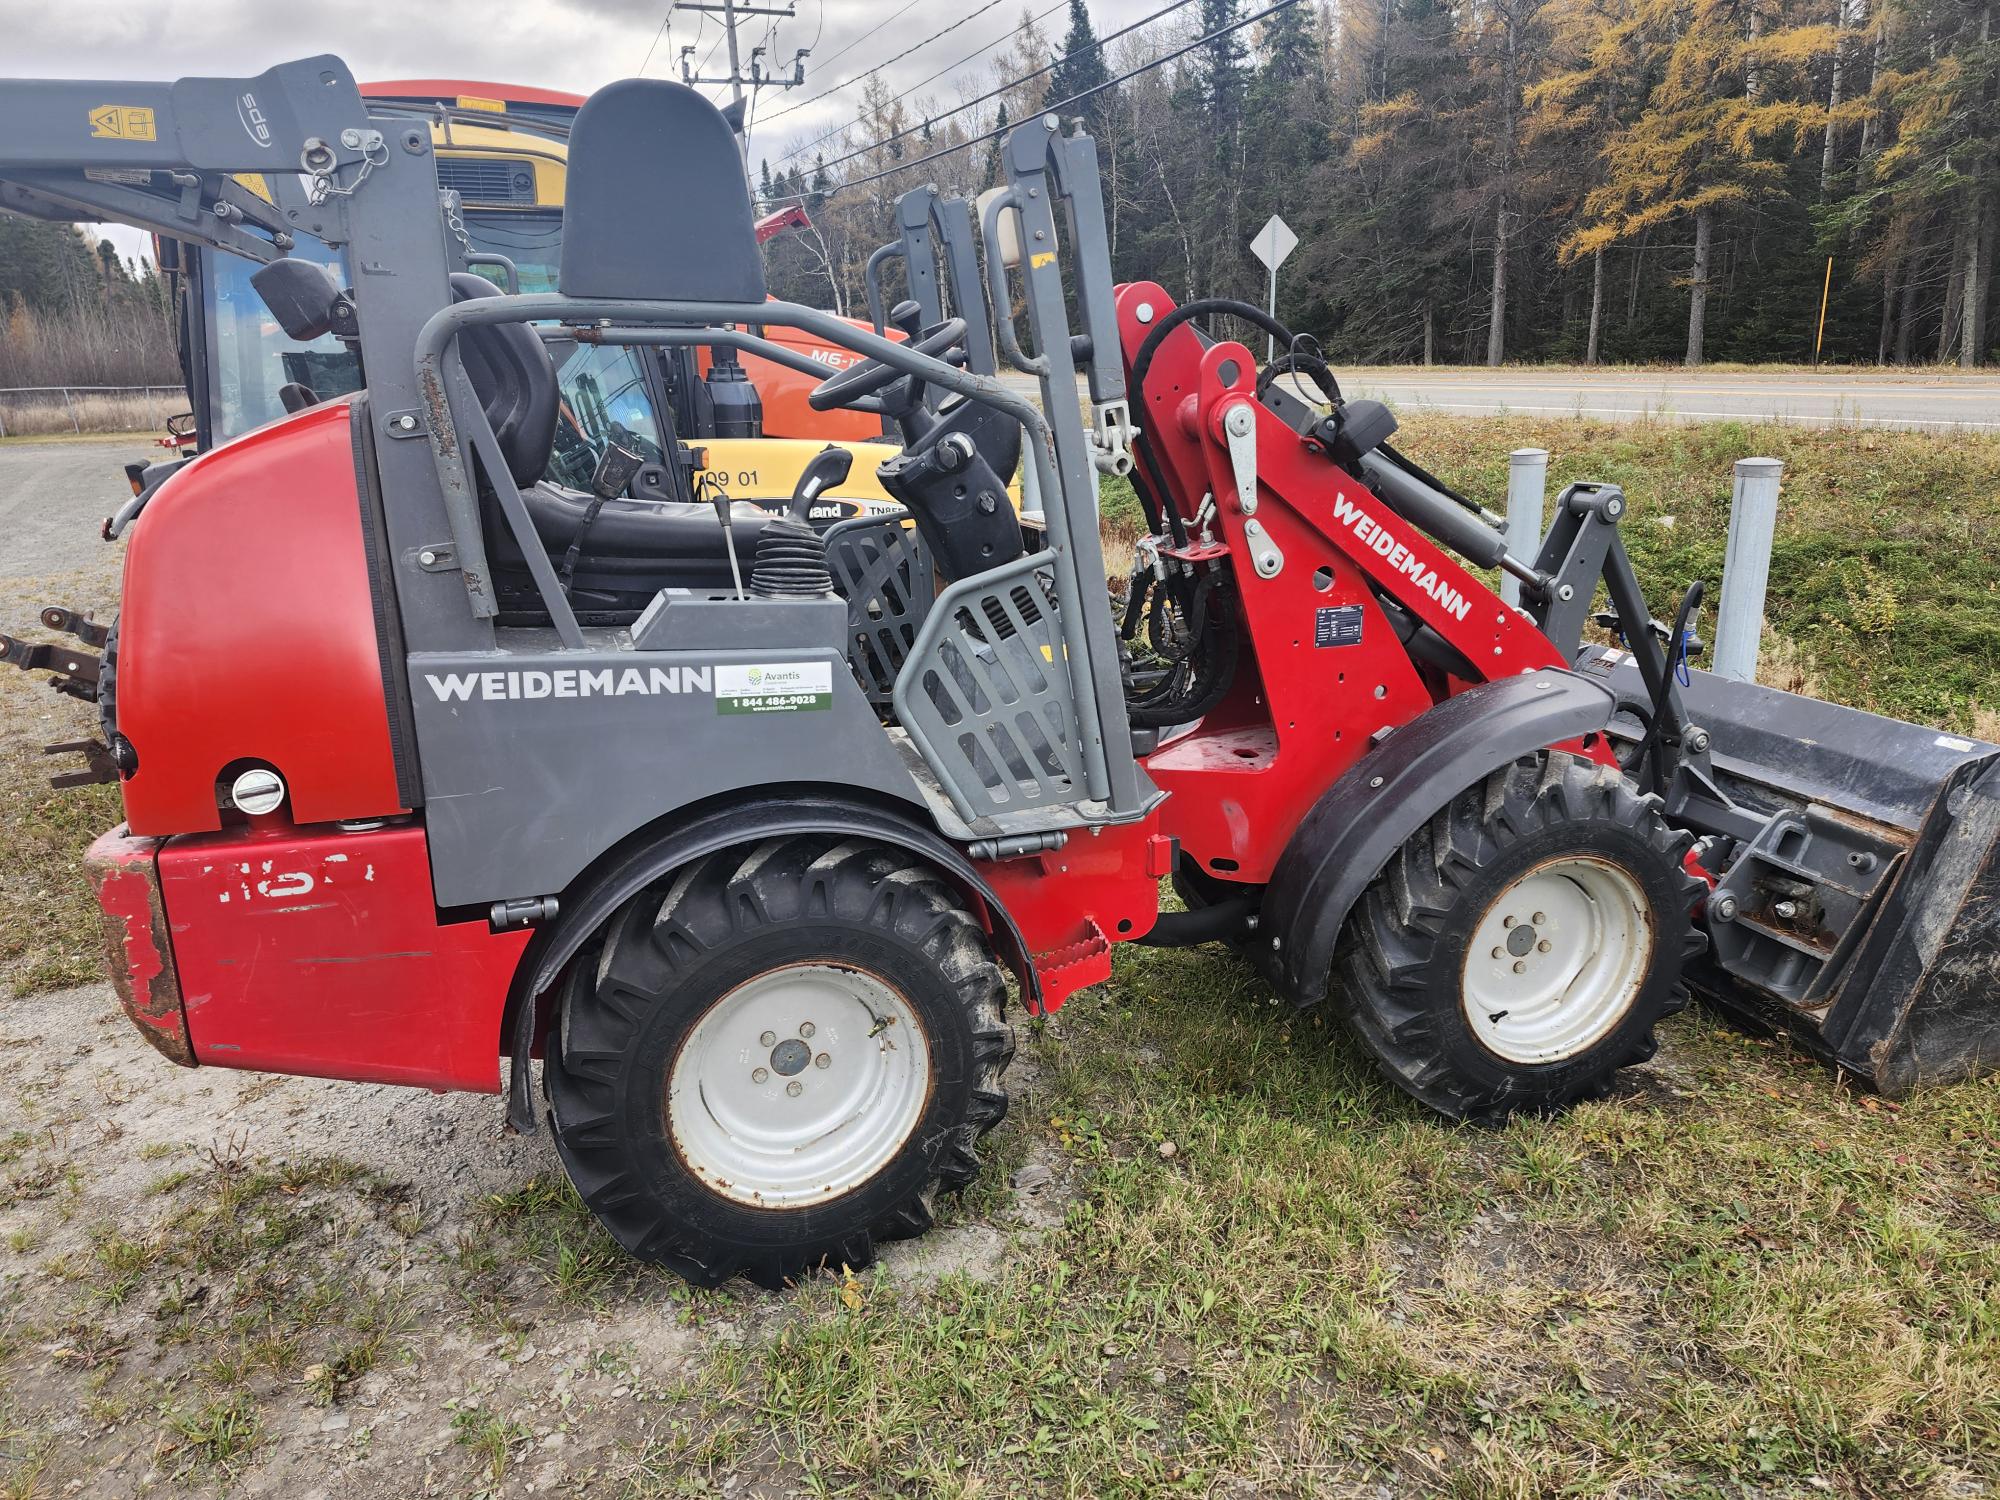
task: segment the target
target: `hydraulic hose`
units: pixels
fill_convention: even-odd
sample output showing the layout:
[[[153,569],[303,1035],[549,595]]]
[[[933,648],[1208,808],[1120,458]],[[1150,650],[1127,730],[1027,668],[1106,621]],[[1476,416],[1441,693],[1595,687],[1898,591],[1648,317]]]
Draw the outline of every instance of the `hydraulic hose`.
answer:
[[[1251,323],[1285,345],[1289,356],[1300,338],[1263,309],[1244,301],[1228,298],[1207,298],[1181,305],[1161,318],[1142,343],[1133,361],[1133,387],[1142,394],[1146,374],[1163,339],[1176,328],[1194,318],[1217,314],[1234,316]]]
[[[1151,930],[1135,940],[1140,946],[1181,947],[1228,940],[1241,935],[1257,907],[1257,898],[1247,894],[1191,911],[1160,914]]]
[[[1694,580],[1686,590],[1676,611],[1665,651],[1663,669],[1647,715],[1646,732],[1631,754],[1625,768],[1635,772],[1643,769],[1653,792],[1664,796],[1666,786],[1665,751],[1668,747],[1663,732],[1668,701],[1686,649],[1686,635],[1690,622],[1704,595],[1705,587],[1701,580]],[[1636,638],[1630,628],[1625,632],[1628,647]],[[1651,622],[1643,622],[1638,629],[1649,632]],[[1650,647],[1650,638],[1641,638],[1638,645]]]
[[[1131,386],[1133,396],[1143,412],[1145,379],[1158,349],[1166,335],[1194,318],[1220,313],[1242,318],[1284,343],[1291,358],[1299,337],[1260,307],[1235,299],[1210,297],[1182,305],[1163,316],[1145,337],[1133,361]],[[1176,509],[1147,435],[1149,424],[1141,421],[1137,443],[1140,459],[1151,494],[1139,493],[1149,526],[1156,535],[1164,528],[1178,547],[1186,544],[1185,526]],[[1336,384],[1329,399],[1339,399]]]

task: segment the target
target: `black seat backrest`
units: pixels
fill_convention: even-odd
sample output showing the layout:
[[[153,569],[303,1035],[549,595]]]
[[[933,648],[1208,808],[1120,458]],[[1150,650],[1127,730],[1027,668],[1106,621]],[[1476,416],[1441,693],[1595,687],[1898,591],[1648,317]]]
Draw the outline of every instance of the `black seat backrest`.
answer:
[[[720,112],[695,90],[667,80],[629,79],[605,86],[589,96],[573,123],[568,140],[564,230],[558,286],[564,294],[577,297],[762,303],[766,294],[761,254],[756,241],[749,188],[736,138]]]
[[[461,363],[492,428],[515,486],[525,488],[541,480],[549,463],[558,416],[559,389],[553,360],[532,325],[516,322],[469,327],[456,340]],[[499,295],[499,289],[480,275],[459,271],[449,277],[454,302]]]

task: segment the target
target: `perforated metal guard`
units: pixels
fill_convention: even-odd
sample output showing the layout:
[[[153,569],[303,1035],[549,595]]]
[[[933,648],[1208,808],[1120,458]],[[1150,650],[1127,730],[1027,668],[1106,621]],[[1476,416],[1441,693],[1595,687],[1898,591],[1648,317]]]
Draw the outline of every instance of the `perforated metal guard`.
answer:
[[[906,514],[855,518],[834,524],[825,534],[828,566],[848,607],[848,653],[851,666],[871,702],[879,708],[890,706],[895,679],[905,664],[918,631],[933,604],[936,592],[934,565],[915,528],[907,524]]]
[[[1030,554],[1008,565],[951,586],[937,600],[896,683],[892,701],[898,718],[922,753],[960,814],[968,820],[1073,803],[1082,795],[1083,779],[1067,664],[1055,618],[1053,569],[1046,554]]]

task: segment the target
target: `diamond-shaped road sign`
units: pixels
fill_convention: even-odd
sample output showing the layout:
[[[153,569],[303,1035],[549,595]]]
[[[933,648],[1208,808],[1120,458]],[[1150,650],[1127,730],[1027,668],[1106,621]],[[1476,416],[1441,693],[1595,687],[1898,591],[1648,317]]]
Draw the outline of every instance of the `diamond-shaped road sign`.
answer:
[[[1252,239],[1250,248],[1260,261],[1275,272],[1299,244],[1297,234],[1275,213],[1262,227]]]

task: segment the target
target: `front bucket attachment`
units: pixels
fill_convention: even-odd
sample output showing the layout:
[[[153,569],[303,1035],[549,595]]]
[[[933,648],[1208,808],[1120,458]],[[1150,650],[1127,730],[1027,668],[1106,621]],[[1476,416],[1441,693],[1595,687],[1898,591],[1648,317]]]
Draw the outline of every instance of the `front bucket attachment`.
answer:
[[[1709,733],[1712,789],[1686,774],[1670,797],[1669,816],[1698,834],[1723,834],[1705,863],[1720,879],[1703,912],[1711,948],[1689,971],[1696,992],[1755,1029],[1783,1025],[1818,1055],[1891,1097],[2000,1068],[2000,746],[1695,671],[1681,694],[1690,723]],[[1644,701],[1637,675],[1627,657],[1609,674],[1615,689]]]

